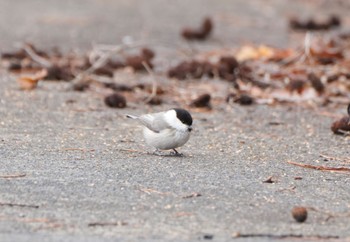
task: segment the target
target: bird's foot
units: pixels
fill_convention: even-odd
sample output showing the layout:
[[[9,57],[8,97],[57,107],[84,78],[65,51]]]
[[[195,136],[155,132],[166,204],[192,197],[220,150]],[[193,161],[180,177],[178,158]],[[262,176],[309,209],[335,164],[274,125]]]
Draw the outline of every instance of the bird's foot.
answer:
[[[159,156],[164,156],[164,153],[162,152],[158,149],[157,149],[151,154]]]
[[[171,151],[171,152],[167,154],[163,152],[158,149],[156,150],[152,153],[152,155],[163,156],[179,157],[183,157],[184,156],[183,154],[178,152],[177,150],[173,149],[173,151]]]
[[[174,150],[170,152],[171,157],[172,156],[176,156],[180,157],[185,156],[181,153],[179,153],[176,149],[172,149]]]

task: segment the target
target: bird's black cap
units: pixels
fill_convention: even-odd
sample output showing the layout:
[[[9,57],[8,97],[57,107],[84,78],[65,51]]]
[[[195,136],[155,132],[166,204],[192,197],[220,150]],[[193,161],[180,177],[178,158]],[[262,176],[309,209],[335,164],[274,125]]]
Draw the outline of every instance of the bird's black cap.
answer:
[[[174,109],[175,111],[178,119],[183,123],[187,125],[191,126],[193,121],[191,116],[189,112],[183,109],[175,108]]]

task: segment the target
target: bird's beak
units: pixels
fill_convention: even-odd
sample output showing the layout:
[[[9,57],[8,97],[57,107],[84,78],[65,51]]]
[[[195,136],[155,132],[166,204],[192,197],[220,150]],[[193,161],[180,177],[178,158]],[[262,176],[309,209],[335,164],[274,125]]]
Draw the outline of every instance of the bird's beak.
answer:
[[[190,127],[192,126],[188,127],[188,131],[191,132],[192,131],[192,127]]]

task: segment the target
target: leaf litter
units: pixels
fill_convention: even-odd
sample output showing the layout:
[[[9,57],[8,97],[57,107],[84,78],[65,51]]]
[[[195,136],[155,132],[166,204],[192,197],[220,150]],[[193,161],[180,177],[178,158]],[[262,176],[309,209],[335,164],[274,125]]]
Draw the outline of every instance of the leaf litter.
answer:
[[[350,44],[348,40],[333,34],[332,36],[314,37],[305,41],[304,50],[292,49],[279,49],[262,45],[258,46],[246,45],[238,49],[226,50],[220,49],[213,51],[200,53],[190,59],[184,60],[166,70],[168,78],[178,81],[214,80],[223,80],[222,85],[226,85],[229,90],[238,96],[242,94],[248,95],[257,100],[258,103],[314,102],[318,104],[323,104],[327,102],[335,102],[346,103],[350,98]],[[92,68],[100,59],[96,56],[100,51],[96,50],[80,55],[73,53],[62,54],[56,49],[52,52],[39,50],[31,44],[25,44],[23,48],[14,52],[2,53],[1,63],[8,71],[19,75],[18,81],[21,88],[27,90],[35,89],[39,81],[47,80],[72,81],[91,68],[81,80],[75,84],[75,90],[85,91],[91,83],[91,79],[95,82],[100,82],[99,76],[105,77],[111,81],[104,83],[106,88],[112,88],[125,87],[122,92],[135,89],[127,83],[114,83],[114,77],[121,69],[127,69],[132,72],[146,72],[145,63],[150,69],[154,68],[153,59],[156,55],[154,51],[146,47],[141,48],[138,54],[112,54],[98,65]],[[217,85],[207,81],[206,85]]]
[[[41,82],[48,81],[63,81],[71,83],[72,90],[83,92],[88,92],[103,88],[104,101],[107,106],[118,108],[123,108],[127,106],[127,102],[141,102],[151,105],[160,105],[164,103],[175,103],[194,108],[207,109],[222,104],[229,104],[236,103],[241,105],[264,104],[269,105],[291,103],[316,106],[323,106],[331,104],[340,105],[348,104],[350,99],[350,41],[349,35],[343,32],[330,32],[326,30],[341,23],[336,16],[331,16],[329,20],[315,27],[323,30],[322,34],[306,33],[303,45],[299,48],[276,48],[264,45],[244,45],[239,48],[219,48],[209,51],[197,52],[184,59],[174,60],[178,63],[162,69],[158,67],[154,61],[156,57],[156,52],[145,44],[107,46],[101,47],[95,46],[92,50],[79,54],[75,52],[62,53],[57,47],[47,51],[41,50],[28,42],[16,51],[1,53],[1,66],[17,77],[19,88],[23,90],[34,90],[39,87]],[[204,40],[212,31],[214,26],[212,18],[208,17],[203,20],[200,29],[183,28],[182,35],[187,40],[199,39]],[[331,129],[336,134],[349,134],[349,117],[347,116],[332,125]],[[139,76],[133,82],[129,79],[121,80],[124,74]],[[291,23],[291,28],[295,29],[297,25],[304,25],[294,19]],[[146,75],[152,80],[148,82],[143,79]],[[189,32],[195,37],[187,38]],[[307,22],[305,30],[310,29]]]

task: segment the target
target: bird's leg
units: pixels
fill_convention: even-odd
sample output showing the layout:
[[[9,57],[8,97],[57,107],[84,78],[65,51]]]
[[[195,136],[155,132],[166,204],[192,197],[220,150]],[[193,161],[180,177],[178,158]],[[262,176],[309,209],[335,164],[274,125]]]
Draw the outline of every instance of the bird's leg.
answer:
[[[169,155],[164,154],[161,150],[157,149],[151,154],[159,156],[169,156]],[[181,157],[183,156],[183,154],[178,152],[176,149],[172,149],[174,150],[170,152],[170,156],[176,156]]]
[[[171,151],[171,155],[178,156],[182,156],[184,155],[180,153],[175,149],[174,148],[172,153]]]

